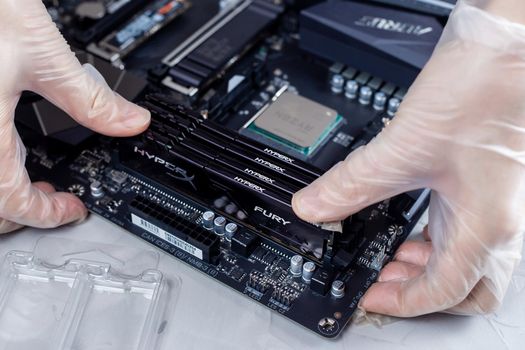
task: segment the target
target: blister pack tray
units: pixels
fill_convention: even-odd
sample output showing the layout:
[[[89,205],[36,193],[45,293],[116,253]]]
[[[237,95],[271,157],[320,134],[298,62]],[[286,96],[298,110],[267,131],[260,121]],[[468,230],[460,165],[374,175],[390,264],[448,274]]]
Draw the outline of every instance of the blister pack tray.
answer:
[[[127,276],[112,271],[110,264],[86,260],[72,259],[60,266],[53,266],[37,258],[32,252],[13,251],[7,254],[0,273],[0,350],[51,349],[55,350],[64,349],[111,349],[148,350],[156,348],[158,339],[165,326],[163,315],[166,301],[166,283],[161,272],[157,270],[147,270],[136,276]],[[178,281],[174,281],[174,288],[178,288]]]

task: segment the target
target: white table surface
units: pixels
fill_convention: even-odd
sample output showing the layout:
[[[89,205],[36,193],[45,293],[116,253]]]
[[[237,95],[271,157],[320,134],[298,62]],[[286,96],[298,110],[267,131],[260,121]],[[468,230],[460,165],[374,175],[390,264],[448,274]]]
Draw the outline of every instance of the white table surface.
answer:
[[[173,317],[167,328],[162,349],[224,349],[233,350],[240,349],[390,349],[440,349],[525,349],[525,262],[521,264],[515,273],[504,303],[495,315],[466,317],[438,314],[397,321],[379,328],[371,325],[349,326],[338,340],[326,340],[306,330],[275,313],[205,276],[166,254],[161,253],[159,267],[161,271],[177,274],[182,280],[182,287]],[[45,231],[27,228],[16,233],[0,236],[0,257],[12,250],[32,251],[43,234],[75,240],[130,246],[141,249],[153,250],[151,246],[116,226],[93,215],[83,224]]]

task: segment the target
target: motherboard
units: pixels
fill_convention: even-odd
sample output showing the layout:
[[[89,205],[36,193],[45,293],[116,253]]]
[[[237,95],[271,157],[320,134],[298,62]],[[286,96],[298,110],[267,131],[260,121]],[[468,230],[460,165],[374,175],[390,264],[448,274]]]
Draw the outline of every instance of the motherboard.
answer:
[[[351,31],[343,31],[349,40],[326,41],[326,53],[315,39],[337,28],[329,10],[332,5],[353,15],[365,9],[378,18],[395,15],[406,16],[405,9],[359,1],[196,0],[78,0],[56,1],[44,1],[52,18],[82,61],[95,65],[110,82],[115,77],[112,87],[151,112],[153,122],[143,134],[123,139],[100,136],[70,121],[50,131],[41,115],[58,113],[36,96],[24,96],[17,111],[18,128],[27,148],[27,168],[33,180],[44,180],[79,197],[91,212],[110,221],[214,279],[323,337],[336,338],[350,321],[360,299],[411,231],[428,205],[430,191],[422,189],[382,201],[342,221],[331,223],[308,223],[296,217],[290,205],[293,194],[308,185],[359,147],[364,146],[392,121],[409,87],[406,79],[386,80],[397,63],[399,72],[415,72],[419,63],[396,54],[386,70],[374,65],[373,73],[365,68],[374,64],[374,44],[370,38],[370,50],[359,39],[364,33],[395,42],[404,34],[431,33],[423,46],[431,50],[445,19],[424,13],[417,14],[418,24],[402,23],[385,32],[380,25],[363,28],[363,18],[357,18]],[[356,49],[349,62],[329,53]],[[369,52],[361,64],[357,55],[361,51]],[[422,61],[425,51],[420,48],[417,53]],[[386,60],[383,51],[376,62]]]

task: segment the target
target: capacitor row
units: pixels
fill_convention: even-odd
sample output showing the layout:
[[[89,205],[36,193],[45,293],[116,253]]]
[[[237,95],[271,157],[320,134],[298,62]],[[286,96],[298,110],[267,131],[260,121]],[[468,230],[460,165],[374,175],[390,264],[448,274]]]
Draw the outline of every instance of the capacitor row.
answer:
[[[222,216],[216,216],[213,211],[207,211],[202,214],[202,221],[203,227],[209,230],[213,230],[218,236],[223,236],[227,241],[231,241],[232,237],[238,231],[238,225],[232,222],[228,223],[226,218]],[[293,277],[300,277],[306,283],[310,283],[316,269],[316,265],[312,262],[304,262],[302,255],[295,255],[290,260],[290,272]],[[345,292],[345,283],[339,280],[332,281],[331,289],[331,293],[334,297],[339,298],[343,297]]]
[[[378,91],[374,92],[372,88],[366,85],[360,85],[355,79],[345,81],[344,77],[340,74],[334,74],[330,81],[331,91],[336,94],[344,93],[345,97],[351,100],[357,99],[361,105],[368,105],[372,104],[373,108],[378,111],[384,111],[386,107],[387,115],[394,116],[400,105],[401,101],[399,98],[395,97],[388,98],[388,95],[382,91]]]
[[[315,272],[316,266],[313,262],[304,262],[302,255],[294,255],[290,260],[290,273],[295,277],[301,277],[305,283],[310,283]],[[334,297],[339,298],[343,298],[345,291],[345,285],[343,281],[339,280],[332,281],[331,289],[331,293]]]
[[[218,236],[223,236],[227,241],[231,241],[232,237],[236,233],[238,229],[238,224],[231,222],[228,223],[226,218],[222,216],[216,216],[214,212],[210,211],[207,211],[202,214],[202,223],[204,227],[209,230],[213,230]]]

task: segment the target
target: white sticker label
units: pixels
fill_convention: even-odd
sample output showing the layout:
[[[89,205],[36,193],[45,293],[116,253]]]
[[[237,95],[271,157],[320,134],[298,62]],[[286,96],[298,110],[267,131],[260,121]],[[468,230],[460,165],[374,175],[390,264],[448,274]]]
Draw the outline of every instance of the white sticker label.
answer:
[[[131,214],[132,223],[142,228],[158,237],[179,248],[185,251],[202,260],[203,258],[203,254],[202,250],[178,238],[172,234],[153,224],[139,217],[134,214]]]

